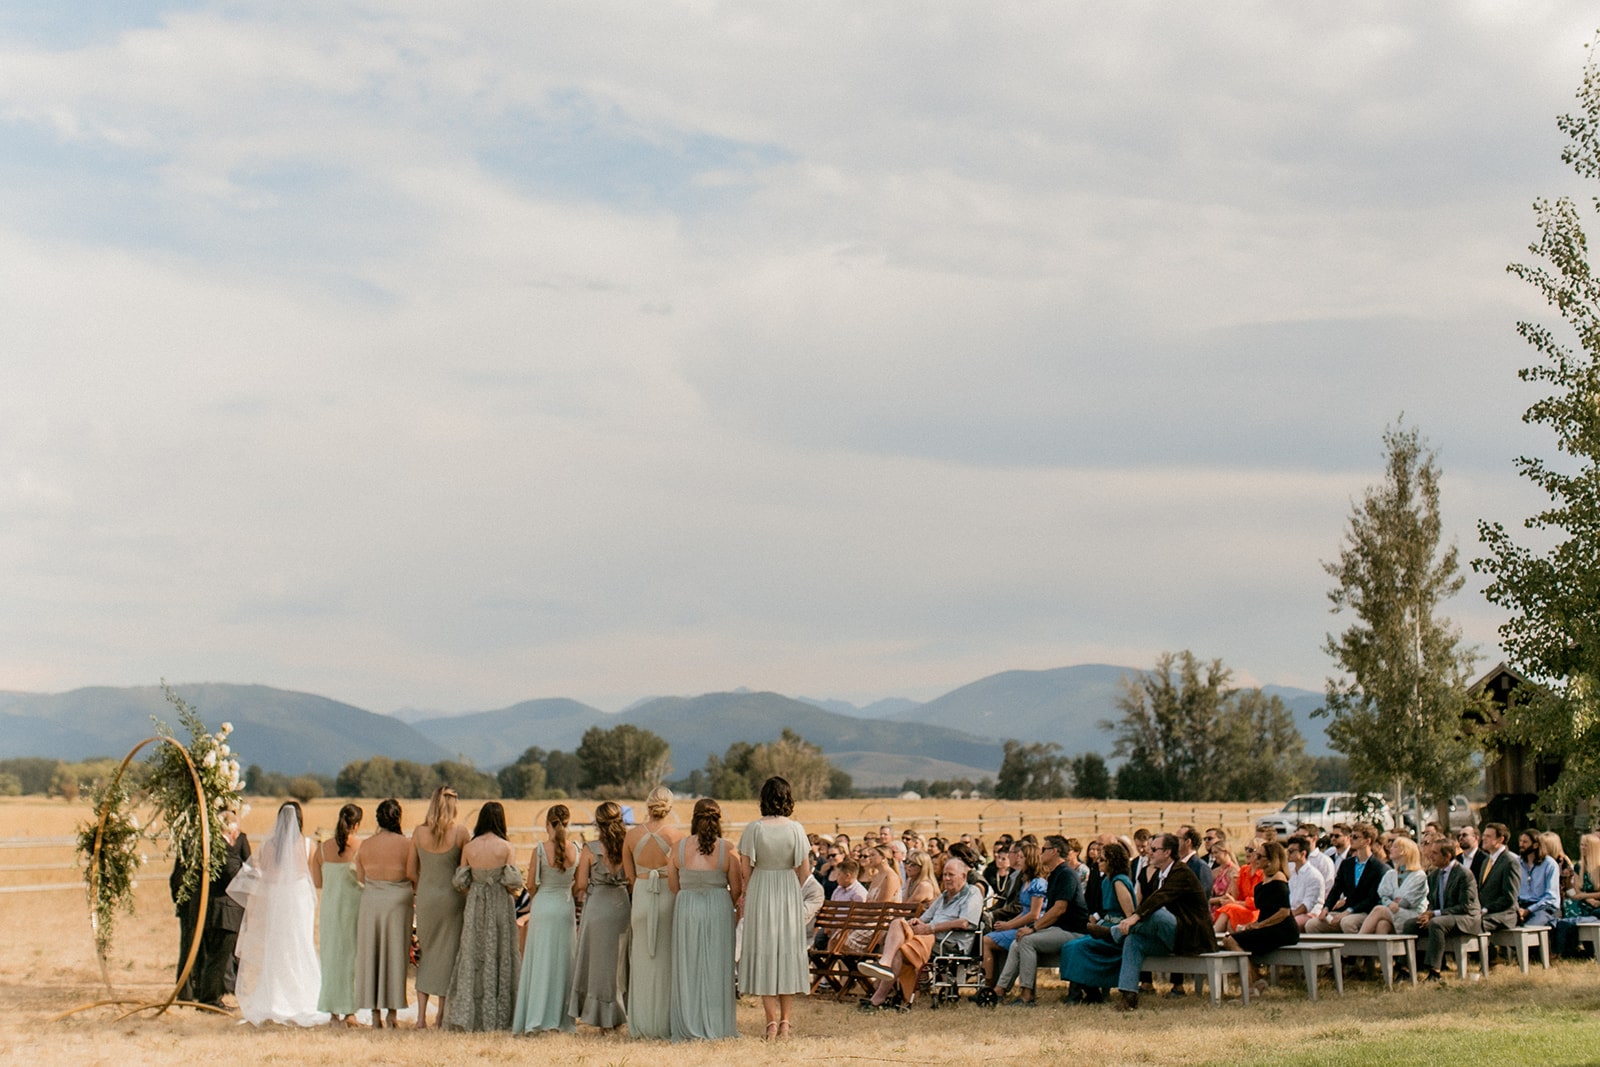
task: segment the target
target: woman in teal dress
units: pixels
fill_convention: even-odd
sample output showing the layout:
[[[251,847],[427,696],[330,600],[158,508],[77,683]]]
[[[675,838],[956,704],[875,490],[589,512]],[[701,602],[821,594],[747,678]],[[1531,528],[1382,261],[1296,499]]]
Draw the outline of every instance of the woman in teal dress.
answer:
[[[625,832],[619,805],[608,800],[595,808],[595,825],[599,840],[586,845],[579,855],[573,893],[584,902],[567,1011],[578,1020],[603,1029],[612,1029],[626,1023],[627,965],[630,924],[630,903],[626,875],[622,861]]]
[[[1067,998],[1071,1002],[1097,1003],[1104,1000],[1106,990],[1118,983],[1122,958],[1122,943],[1116,925],[1135,911],[1135,893],[1128,851],[1122,844],[1113,842],[1104,846],[1101,857],[1101,896],[1096,923],[1090,926],[1091,936],[1070,941],[1062,950],[1059,975],[1072,984]]]
[[[340,810],[333,837],[321,843],[313,854],[310,865],[313,882],[321,892],[319,931],[321,982],[317,1010],[331,1014],[334,1023],[354,1027],[362,1026],[355,1014],[355,941],[361,891],[356,879],[354,861],[360,846],[353,836],[360,827],[364,813],[356,804],[346,804]]]
[[[722,836],[720,807],[710,797],[697,801],[691,823],[691,836],[678,842],[669,857],[668,884],[674,895],[671,971],[671,1037],[675,1041],[737,1037],[733,899],[739,895],[742,866],[734,861],[734,847]]]
[[[514,895],[522,889],[523,877],[515,862],[515,849],[507,839],[503,806],[497,801],[487,801],[479,810],[472,838],[461,850],[461,864],[452,880],[456,890],[465,895],[460,938],[444,1000],[448,1027],[453,1030],[486,1031],[510,1029],[517,999],[519,966]]]
[[[790,1037],[793,996],[809,990],[809,963],[804,934],[804,909],[801,886],[809,867],[809,844],[802,825],[790,818],[794,807],[790,783],[779,775],[765,781],[759,795],[762,818],[747,825],[738,844],[745,875],[741,913],[744,923],[738,977],[741,992],[762,997],[767,1039]]]
[[[570,813],[566,805],[556,804],[547,811],[544,842],[536,845],[529,869],[529,887],[532,897],[520,982],[512,1028],[517,1033],[558,1030],[570,1032],[576,1029],[573,1014],[568,1007],[574,972],[575,921],[574,882],[578,861],[577,847],[568,839]]]

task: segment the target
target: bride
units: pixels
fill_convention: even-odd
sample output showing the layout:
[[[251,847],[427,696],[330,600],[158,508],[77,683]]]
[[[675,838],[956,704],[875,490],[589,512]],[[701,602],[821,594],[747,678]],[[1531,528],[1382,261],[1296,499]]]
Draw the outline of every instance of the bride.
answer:
[[[321,978],[313,940],[315,893],[308,865],[308,843],[304,837],[300,804],[289,800],[279,809],[273,834],[229,885],[228,894],[244,906],[244,920],[237,939],[238,966],[235,993],[243,1019],[256,1025],[269,1021],[310,1027],[328,1022],[329,1016],[316,1010]]]

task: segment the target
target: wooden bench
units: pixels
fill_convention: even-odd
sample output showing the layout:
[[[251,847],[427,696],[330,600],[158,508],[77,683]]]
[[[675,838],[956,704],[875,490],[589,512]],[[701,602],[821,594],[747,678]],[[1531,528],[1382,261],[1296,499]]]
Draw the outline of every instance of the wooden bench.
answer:
[[[826,935],[826,947],[809,949],[812,979],[811,993],[832,992],[842,999],[855,988],[868,995],[874,990],[874,980],[858,971],[859,964],[878,955],[887,929],[896,918],[913,918],[923,911],[919,905],[897,902],[826,901],[816,919],[816,932]],[[850,934],[865,930],[867,936],[851,938]]]
[[[1395,933],[1387,934],[1303,933],[1299,943],[1339,943],[1342,957],[1377,958],[1387,991],[1393,989],[1394,964],[1403,957],[1408,968],[1412,985],[1417,985],[1416,935]]]
[[[1146,956],[1141,969],[1154,973],[1197,975],[1197,981],[1204,980],[1209,984],[1211,1001],[1214,1007],[1221,1004],[1223,978],[1232,973],[1239,978],[1244,1003],[1248,1005],[1250,996],[1249,966],[1250,954],[1242,951],[1222,950],[1195,956]]]
[[[1579,946],[1585,943],[1589,944],[1595,960],[1600,964],[1600,924],[1587,924],[1577,926],[1577,935]]]
[[[1455,954],[1458,976],[1462,980],[1467,979],[1468,969],[1467,955],[1475,951],[1479,956],[1479,976],[1487,979],[1491,933],[1468,933],[1454,932],[1445,937],[1445,952]]]
[[[1261,956],[1256,962],[1269,966],[1269,983],[1276,985],[1279,967],[1300,967],[1303,971],[1309,999],[1314,1002],[1318,999],[1318,968],[1325,965],[1331,968],[1336,991],[1342,996],[1342,961],[1341,946],[1335,942],[1302,942],[1279,948]]]
[[[1510,948],[1515,950],[1522,973],[1528,974],[1530,949],[1538,949],[1543,969],[1550,969],[1549,938],[1552,927],[1546,925],[1535,925],[1499,929],[1490,934],[1490,945]]]

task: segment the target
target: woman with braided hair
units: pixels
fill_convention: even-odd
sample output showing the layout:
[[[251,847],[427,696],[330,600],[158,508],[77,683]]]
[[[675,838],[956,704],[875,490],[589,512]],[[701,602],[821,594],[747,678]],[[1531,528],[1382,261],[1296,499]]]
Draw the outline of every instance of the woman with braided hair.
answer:
[[[603,1029],[613,1029],[626,1022],[627,965],[630,906],[627,879],[623,863],[625,830],[619,805],[607,800],[596,808],[594,818],[598,840],[587,844],[580,853],[573,889],[575,896],[583,901],[572,987],[568,1002],[568,1013],[578,1020]]]
[[[677,842],[669,856],[668,884],[675,897],[672,938],[671,1035],[674,1041],[734,1037],[737,1033],[735,1017],[734,899],[740,894],[742,869],[733,844],[722,836],[720,808],[716,801],[705,797],[694,805],[690,836]]]
[[[646,798],[647,821],[629,830],[624,840],[623,863],[632,892],[631,929],[627,1008],[630,1037],[667,1038],[671,1032],[673,894],[669,887],[669,861],[673,848],[683,836],[681,830],[670,825],[673,798],[670,790],[658,785]]]

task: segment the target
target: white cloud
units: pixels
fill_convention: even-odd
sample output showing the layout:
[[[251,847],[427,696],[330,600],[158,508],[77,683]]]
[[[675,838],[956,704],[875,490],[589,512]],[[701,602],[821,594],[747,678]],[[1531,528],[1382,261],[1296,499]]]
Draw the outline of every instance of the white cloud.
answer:
[[[1326,616],[1320,560],[1335,552],[1349,498],[1377,474],[1378,432],[1403,408],[1441,448],[1471,507],[1446,503],[1467,556],[1478,513],[1526,513],[1508,458],[1531,447],[1512,370],[1527,358],[1510,325],[1538,307],[1502,270],[1532,234],[1527,201],[1565,188],[1551,115],[1570,106],[1589,13],[1553,4],[1508,20],[1497,6],[1132,8],[588,5],[582,8],[393,4],[358,7],[247,5],[173,13],[76,44],[0,39],[0,307],[0,562],[16,579],[0,612],[0,688],[210,678],[292,685],[371,705],[479,706],[557,692],[596,699],[747,684],[801,691],[923,691],[1003,668],[1110,659],[1142,665],[1163,649],[1191,647],[1266,680],[1316,685]],[[1490,641],[1496,620],[1477,600],[1457,611],[1475,640]]]

